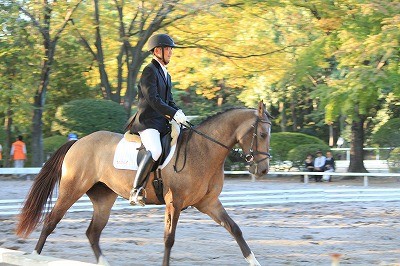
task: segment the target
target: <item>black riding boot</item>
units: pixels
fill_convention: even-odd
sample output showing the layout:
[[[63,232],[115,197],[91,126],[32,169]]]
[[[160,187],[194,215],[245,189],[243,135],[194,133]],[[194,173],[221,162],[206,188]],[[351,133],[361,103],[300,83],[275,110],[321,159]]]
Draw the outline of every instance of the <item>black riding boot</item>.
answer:
[[[155,162],[153,159],[150,151],[147,151],[147,152],[139,164],[138,168],[133,185],[133,189],[131,190],[130,195],[129,201],[131,205],[138,205],[145,206],[145,190],[143,186],[144,182],[145,184],[146,179],[150,172]]]

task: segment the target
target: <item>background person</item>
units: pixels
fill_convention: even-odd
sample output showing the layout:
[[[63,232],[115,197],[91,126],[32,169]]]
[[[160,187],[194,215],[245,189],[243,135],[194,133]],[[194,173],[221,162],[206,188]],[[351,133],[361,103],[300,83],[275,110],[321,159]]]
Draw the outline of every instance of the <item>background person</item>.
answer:
[[[314,171],[317,172],[324,172],[324,168],[326,157],[322,155],[322,153],[321,151],[317,151],[316,154],[317,156],[314,161]],[[318,182],[322,182],[322,176],[316,175],[315,177],[315,181]]]
[[[23,137],[20,135],[19,135],[14,143],[12,144],[10,154],[10,159],[14,160],[14,167],[17,168],[23,168],[24,166],[24,161],[26,160],[26,156],[27,152],[25,143],[23,141]]]
[[[304,162],[305,170],[309,172],[315,171],[314,170],[314,161],[313,156],[312,154],[308,154]]]
[[[329,150],[327,153],[326,151],[326,156],[324,168],[324,172],[334,172],[335,170],[335,161],[333,157],[331,152]],[[323,175],[323,180],[326,181],[331,182],[331,176],[329,175]]]
[[[74,140],[78,140],[78,137],[76,133],[69,133],[68,136],[68,141]]]
[[[306,157],[306,158],[304,162],[304,167],[306,172],[313,172],[314,170],[314,159],[312,154],[308,154]],[[302,176],[300,180],[302,182],[304,182],[304,178],[306,177]]]

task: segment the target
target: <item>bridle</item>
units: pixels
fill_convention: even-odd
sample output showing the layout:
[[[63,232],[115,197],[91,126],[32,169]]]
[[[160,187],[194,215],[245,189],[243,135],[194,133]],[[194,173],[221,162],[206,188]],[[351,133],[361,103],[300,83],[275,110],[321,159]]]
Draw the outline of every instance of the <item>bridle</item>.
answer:
[[[258,133],[258,127],[259,123],[266,123],[270,125],[272,123],[268,120],[257,117],[256,121],[252,126],[254,129],[250,146],[249,151],[250,152],[246,154],[245,153],[244,158],[248,163],[253,164],[257,164],[271,157],[270,153],[266,152],[262,152],[258,151],[258,141],[257,137]],[[267,156],[257,161],[254,161],[254,156],[259,154]],[[254,145],[255,143],[255,150],[253,150]]]
[[[223,147],[231,152],[236,156],[244,159],[248,163],[253,166],[257,167],[259,163],[271,157],[270,153],[266,152],[262,152],[258,151],[258,141],[257,137],[258,133],[258,127],[259,123],[266,123],[271,125],[271,121],[257,117],[255,123],[251,125],[251,127],[239,140],[244,138],[251,130],[251,128],[255,128],[254,129],[250,146],[249,151],[247,154],[237,149],[232,149],[227,146],[219,141],[196,129],[195,129],[193,123],[187,122],[188,126],[182,125],[189,129],[189,137],[186,142],[185,149],[184,162],[182,168],[178,171],[176,167],[180,152],[181,144],[181,135],[179,135],[177,143],[178,146],[176,160],[175,159],[174,169],[176,173],[180,172],[184,169],[186,162],[186,152],[187,146],[189,139],[193,132]],[[254,161],[254,157],[259,154],[267,156],[257,161]],[[253,148],[255,144],[255,150]]]

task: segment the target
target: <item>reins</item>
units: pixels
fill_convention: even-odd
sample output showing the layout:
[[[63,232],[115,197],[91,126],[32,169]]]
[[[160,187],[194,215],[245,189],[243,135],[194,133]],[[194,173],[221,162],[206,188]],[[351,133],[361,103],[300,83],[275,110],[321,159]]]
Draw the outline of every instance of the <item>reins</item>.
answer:
[[[256,165],[261,162],[271,157],[269,153],[264,152],[260,152],[257,150],[258,146],[258,142],[256,137],[257,135],[258,124],[259,122],[263,123],[267,123],[272,124],[268,120],[257,118],[254,126],[253,124],[254,130],[250,148],[248,154],[244,154],[243,152],[238,149],[231,149],[226,145],[215,139],[202,132],[195,129],[193,124],[188,121],[187,122],[188,125],[181,125],[181,129],[185,128],[189,129],[188,138],[185,145],[184,157],[184,161],[181,169],[177,170],[177,163],[179,159],[180,150],[182,145],[182,134],[178,135],[177,146],[177,154],[175,159],[175,163],[173,167],[175,172],[177,173],[181,172],[184,168],[186,164],[187,152],[187,146],[190,139],[193,133],[194,132],[199,135],[217,144],[231,152],[232,152],[233,156],[238,157],[244,159],[247,163],[256,164]],[[266,157],[258,161],[254,162],[254,155],[258,154],[266,155]],[[256,151],[253,151],[253,147],[255,138],[256,140]],[[251,127],[244,135],[244,136],[248,134],[251,129]]]

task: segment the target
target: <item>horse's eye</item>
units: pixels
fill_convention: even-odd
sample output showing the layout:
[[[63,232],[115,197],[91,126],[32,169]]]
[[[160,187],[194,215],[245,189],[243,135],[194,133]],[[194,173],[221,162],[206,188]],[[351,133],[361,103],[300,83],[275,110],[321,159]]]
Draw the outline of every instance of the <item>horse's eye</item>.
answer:
[[[261,132],[260,137],[264,139],[266,138],[268,134],[266,133],[262,133]]]

